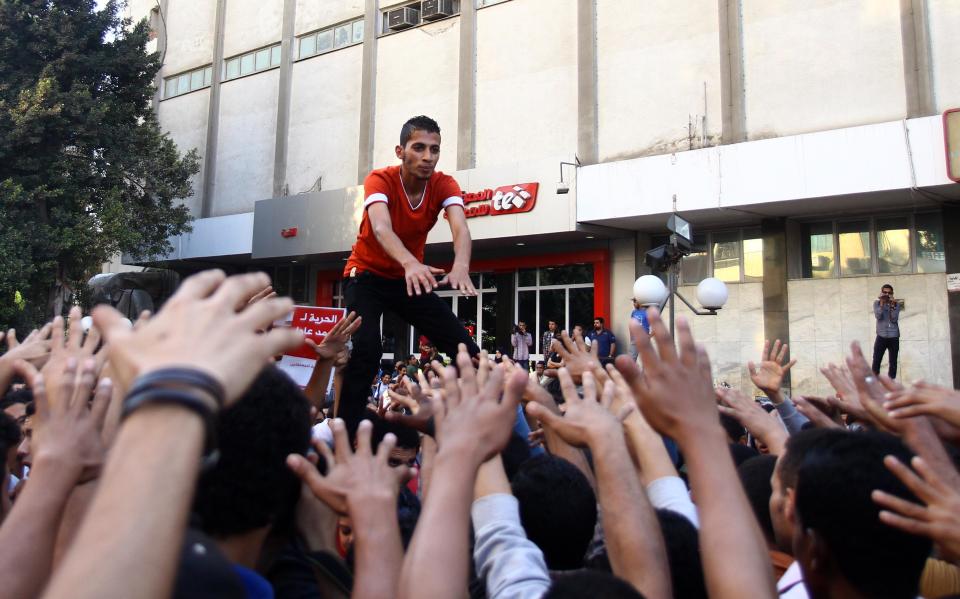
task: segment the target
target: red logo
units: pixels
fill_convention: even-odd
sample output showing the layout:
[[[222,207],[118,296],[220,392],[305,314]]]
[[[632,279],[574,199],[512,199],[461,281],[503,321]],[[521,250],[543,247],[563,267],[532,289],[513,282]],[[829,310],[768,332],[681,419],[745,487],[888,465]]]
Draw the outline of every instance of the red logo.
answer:
[[[472,193],[463,193],[466,218],[472,218],[482,216],[493,216],[529,212],[535,207],[539,183],[525,183],[515,185],[502,186],[495,189],[487,189]]]
[[[289,238],[297,236],[298,231],[298,227],[292,227],[290,228],[282,229],[280,235],[284,238]]]

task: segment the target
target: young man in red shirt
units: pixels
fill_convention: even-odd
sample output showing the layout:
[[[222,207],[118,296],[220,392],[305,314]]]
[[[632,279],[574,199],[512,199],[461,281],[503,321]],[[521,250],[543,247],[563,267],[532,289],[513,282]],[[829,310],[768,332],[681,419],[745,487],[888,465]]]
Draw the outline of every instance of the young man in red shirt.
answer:
[[[458,342],[466,344],[472,356],[480,350],[445,302],[432,291],[445,285],[465,295],[477,295],[468,274],[472,243],[464,211],[460,187],[452,177],[436,170],[441,141],[439,125],[429,117],[419,116],[406,121],[401,131],[400,142],[395,151],[402,164],[371,171],[364,183],[365,196],[364,213],[358,237],[344,271],[344,296],[348,308],[362,317],[361,327],[354,335],[351,359],[345,370],[338,416],[345,420],[349,431],[354,431],[364,415],[370,380],[375,376],[382,354],[380,319],[385,310],[392,311],[421,332],[447,355],[456,355]],[[427,235],[444,210],[452,233],[455,258],[449,273],[423,263]]]

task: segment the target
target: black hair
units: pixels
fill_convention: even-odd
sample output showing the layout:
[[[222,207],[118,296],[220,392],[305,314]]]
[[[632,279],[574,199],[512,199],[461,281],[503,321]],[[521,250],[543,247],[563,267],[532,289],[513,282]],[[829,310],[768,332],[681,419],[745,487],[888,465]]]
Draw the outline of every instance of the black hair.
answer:
[[[405,147],[407,143],[412,136],[413,132],[419,130],[425,131],[428,133],[435,133],[439,135],[441,133],[440,128],[436,121],[426,116],[421,115],[410,118],[402,127],[400,137],[400,145]]]
[[[897,477],[884,466],[883,458],[891,454],[907,465],[913,455],[898,438],[885,433],[873,432],[854,433],[829,428],[827,434],[803,456],[798,470],[795,502],[798,522],[802,529],[815,531],[824,542],[837,571],[853,587],[866,596],[912,599],[917,593],[920,577],[931,549],[931,540],[909,534],[880,522],[879,515],[880,508],[870,497],[875,488],[915,503],[916,498]]]
[[[752,509],[767,542],[773,544],[775,539],[769,504],[772,493],[771,478],[776,467],[777,457],[772,455],[758,455],[747,460],[739,465],[737,469],[739,477]]]
[[[739,443],[742,437],[744,437],[747,433],[745,427],[736,419],[726,414],[720,413],[719,418],[721,424],[725,431],[728,438],[728,442],[733,443]]]
[[[882,284],[881,290],[888,288],[893,292],[894,289],[892,285],[888,284],[884,284],[883,286]]]
[[[19,445],[22,435],[20,426],[15,419],[4,412],[0,411],[0,466],[5,465],[6,453],[10,448]],[[0,467],[0,472],[5,472],[4,468]],[[5,492],[5,490],[0,489],[0,492]]]
[[[215,466],[200,475],[193,510],[203,531],[215,537],[224,537],[246,532],[278,522],[283,522],[291,515],[299,495],[300,481],[286,465],[286,457],[292,453],[306,454],[311,436],[309,403],[298,386],[283,372],[272,366],[266,366],[238,402],[219,414],[216,428],[220,457]]]
[[[643,595],[627,582],[609,573],[593,570],[580,570],[555,577],[550,587],[541,599],[580,599],[584,597],[602,597],[606,599],[643,599]]]
[[[605,324],[605,320],[604,317],[600,316],[596,316],[595,315],[594,320],[598,321],[602,324]]]
[[[397,437],[396,448],[419,449],[420,445],[420,438],[418,432],[411,428],[384,419],[373,415],[369,415],[365,417],[372,421],[373,427],[371,435],[371,445],[372,451],[376,452],[385,435],[392,432]]]
[[[421,503],[419,498],[406,485],[402,485],[398,494],[397,507],[398,522],[401,536],[402,546],[407,549],[412,539],[421,511]]]
[[[778,461],[780,483],[783,489],[796,488],[798,469],[805,455],[823,439],[832,429],[816,428],[814,429],[802,430],[790,436],[787,441],[785,448],[784,455],[779,456]]]
[[[30,404],[33,400],[33,391],[28,387],[23,387],[21,388],[8,390],[0,401],[0,411],[2,411],[13,405],[20,404]]]
[[[513,430],[507,444],[500,454],[504,465],[504,469],[508,479],[512,481],[514,477],[521,467],[531,456],[529,441]]]
[[[673,596],[688,599],[708,598],[699,549],[699,534],[697,528],[684,516],[668,509],[657,509],[656,513],[664,541],[670,569]]]
[[[531,458],[521,465],[511,482],[512,492],[519,502],[520,519],[529,540],[536,544],[543,552],[546,563],[551,570],[570,570],[582,567],[586,550],[593,536],[597,518],[596,496],[586,477],[572,463],[554,456],[544,455]]]
[[[31,401],[26,404],[25,413],[25,417],[30,417],[34,416],[36,409],[35,402]]]

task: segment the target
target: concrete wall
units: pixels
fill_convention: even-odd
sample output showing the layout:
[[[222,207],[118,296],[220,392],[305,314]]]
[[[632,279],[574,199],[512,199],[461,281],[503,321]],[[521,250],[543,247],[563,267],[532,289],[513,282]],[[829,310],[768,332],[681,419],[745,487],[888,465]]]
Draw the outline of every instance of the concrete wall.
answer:
[[[213,216],[218,216],[253,211],[254,201],[272,197],[278,86],[278,69],[269,71],[226,82],[221,86],[220,125],[217,154],[218,159],[212,208]]]
[[[803,2],[788,0],[742,1],[746,121],[749,139],[755,139],[900,119],[906,115],[899,9],[899,3],[894,1],[830,0],[810,0]]]
[[[358,155],[358,138],[360,134],[360,109],[362,46],[357,45],[297,62],[293,66],[286,178],[290,194],[297,194],[314,188],[318,178],[322,176],[321,189],[333,189],[347,187],[355,184]]]
[[[224,35],[224,57],[230,57],[260,47],[280,42],[281,37],[283,6],[284,2],[280,0],[229,0],[226,4]],[[209,0],[208,4],[216,5],[213,0]],[[185,3],[191,0],[178,0]]]
[[[880,287],[887,282],[895,287],[895,297],[905,299],[906,305],[900,316],[901,339],[897,378],[906,385],[921,380],[948,386],[952,385],[952,374],[947,307],[946,279],[944,274],[918,274],[914,275],[860,277],[854,278],[792,281],[788,282],[790,321],[791,353],[804,358],[793,368],[793,394],[827,395],[833,391],[818,369],[831,362],[841,364],[853,341],[859,341],[867,358],[871,362],[875,333],[875,320],[872,310],[872,302],[879,294]],[[885,357],[881,372],[886,372],[887,362]]]
[[[365,8],[365,0],[297,0],[296,9],[295,36],[343,21],[363,16]]]
[[[960,31],[960,4],[954,0],[927,0],[927,4],[934,88],[935,105],[938,112],[942,112],[948,109],[960,107],[960,71],[957,67],[960,62],[960,46],[955,42]]]
[[[705,345],[711,360],[711,365],[715,382],[725,382],[753,396],[754,390],[746,365],[749,360],[756,361],[762,352],[764,336],[762,283],[727,284],[729,295],[728,302],[717,316],[695,316],[682,302],[677,301],[676,316],[684,315],[690,324],[695,340]],[[696,305],[696,286],[682,286],[679,291],[689,301]]]
[[[377,50],[377,70],[373,162],[374,168],[397,164],[395,150],[403,123],[411,117],[423,114],[437,121],[441,129],[443,142],[438,169],[448,173],[456,169],[457,144],[456,126],[458,113],[457,104],[459,57],[459,18],[454,18],[380,38]]]
[[[202,160],[205,151],[209,96],[209,89],[204,89],[161,101],[158,105],[158,116],[162,127],[176,144],[180,152],[184,154],[195,148],[198,151]],[[199,172],[190,179],[195,194],[183,201],[188,205],[193,216],[200,217],[200,192],[202,188],[202,173]]]
[[[645,2],[642,11],[634,3],[617,0],[597,0],[597,25],[598,131],[600,160],[605,161],[647,154],[664,153],[700,147],[705,136],[708,146],[718,142],[721,128],[720,63],[718,36],[717,2],[713,0],[695,0],[683,2],[660,0]]]
[[[499,4],[477,11],[476,157],[478,167],[551,156],[564,156],[570,161],[577,149],[577,11],[576,0],[522,0]],[[387,49],[381,44],[381,53]]]
[[[635,239],[631,237],[624,239],[615,239],[610,242],[610,313],[607,325],[613,332],[618,340],[618,353],[631,353],[631,339],[628,326],[633,306],[631,299],[633,295],[633,284],[636,280],[635,271]]]
[[[216,1],[198,2],[194,0],[168,0],[165,17],[167,36],[167,51],[165,55],[165,61],[161,74],[167,76],[211,63],[213,54],[216,6]]]

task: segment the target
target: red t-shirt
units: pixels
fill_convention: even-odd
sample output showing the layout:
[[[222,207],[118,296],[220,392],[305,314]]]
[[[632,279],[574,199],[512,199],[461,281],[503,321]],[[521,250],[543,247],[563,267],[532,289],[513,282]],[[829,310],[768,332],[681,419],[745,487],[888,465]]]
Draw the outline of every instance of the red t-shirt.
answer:
[[[404,271],[400,264],[388,255],[376,238],[366,210],[373,203],[382,202],[387,204],[394,232],[412,255],[422,263],[427,235],[437,221],[442,210],[451,205],[463,205],[462,194],[459,184],[450,176],[438,171],[431,176],[424,190],[422,198],[415,198],[413,206],[405,193],[400,177],[400,165],[373,170],[364,181],[365,199],[363,216],[358,236],[344,270],[344,277],[349,276],[352,269],[356,268],[357,272],[370,272],[386,278],[400,279],[404,278]],[[421,200],[418,206],[415,200]]]

